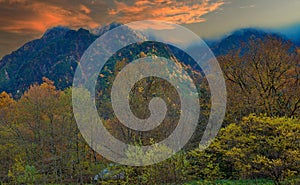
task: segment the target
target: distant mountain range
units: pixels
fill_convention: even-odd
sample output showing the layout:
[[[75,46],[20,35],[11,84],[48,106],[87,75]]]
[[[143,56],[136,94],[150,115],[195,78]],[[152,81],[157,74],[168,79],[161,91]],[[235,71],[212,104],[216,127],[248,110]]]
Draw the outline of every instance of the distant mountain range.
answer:
[[[282,34],[283,35],[287,38],[293,42],[298,46],[300,46],[300,23],[296,24],[295,24],[287,26],[282,28],[274,29],[271,31]],[[265,31],[269,31],[271,30],[267,30]]]
[[[112,23],[112,24],[90,31],[84,29],[74,30],[63,27],[57,27],[47,30],[44,35],[40,38],[27,43],[17,50],[8,55],[7,55],[0,60],[0,92],[5,91],[11,93],[16,97],[18,97],[34,83],[41,83],[42,77],[46,77],[54,81],[57,88],[64,89],[72,85],[73,76],[78,63],[85,50],[100,36],[106,32],[120,25],[117,23]],[[290,34],[285,36],[270,32],[256,29],[240,29],[225,37],[217,41],[207,41],[208,44],[216,56],[223,55],[231,50],[240,48],[242,42],[247,42],[251,39],[255,39],[262,38],[268,35],[272,37],[281,38],[285,40],[291,40],[296,45],[300,46],[300,31],[295,34]],[[292,27],[291,30],[281,31],[283,33],[291,33]]]

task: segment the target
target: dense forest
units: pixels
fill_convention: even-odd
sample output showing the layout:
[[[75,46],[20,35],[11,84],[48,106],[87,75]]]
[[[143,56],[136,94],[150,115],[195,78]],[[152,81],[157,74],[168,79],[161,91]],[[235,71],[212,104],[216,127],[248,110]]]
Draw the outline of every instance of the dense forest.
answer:
[[[0,183],[7,184],[119,184],[182,184],[186,183],[205,184],[219,180],[266,179],[276,184],[300,184],[300,57],[299,49],[287,41],[277,38],[267,36],[262,38],[251,40],[240,47],[217,57],[226,79],[228,99],[226,117],[220,131],[209,147],[204,150],[198,144],[210,110],[210,95],[209,88],[205,79],[201,72],[193,67],[190,60],[181,64],[198,85],[200,105],[202,110],[197,129],[191,140],[184,149],[169,159],[155,165],[139,167],[124,166],[110,162],[89,147],[80,133],[73,115],[72,106],[72,87],[61,89],[56,87],[54,82],[46,76],[40,79],[44,82],[32,84],[23,94],[16,98],[11,93],[1,92],[0,98]],[[103,117],[107,129],[119,139],[137,145],[145,145],[168,136],[168,132],[173,129],[177,118],[175,114],[178,110],[174,88],[159,79],[151,78],[140,81],[133,87],[131,96],[133,104],[131,108],[138,114],[148,113],[145,109],[147,102],[143,99],[153,95],[170,97],[165,99],[168,105],[174,108],[167,114],[170,118],[164,120],[164,126],[155,137],[151,139],[151,133],[143,135],[120,127],[118,120],[109,114],[112,108],[106,95],[110,88],[109,83],[117,73],[121,69],[133,59],[148,56],[164,56],[176,62],[180,60],[171,54],[172,48],[162,49],[147,42],[139,51],[127,50],[115,57],[99,75],[97,93],[99,114]],[[140,160],[152,160],[155,151],[150,151]],[[132,156],[136,153],[128,147],[127,155]],[[160,147],[153,150],[168,151],[167,147]],[[103,170],[110,171],[104,175]]]

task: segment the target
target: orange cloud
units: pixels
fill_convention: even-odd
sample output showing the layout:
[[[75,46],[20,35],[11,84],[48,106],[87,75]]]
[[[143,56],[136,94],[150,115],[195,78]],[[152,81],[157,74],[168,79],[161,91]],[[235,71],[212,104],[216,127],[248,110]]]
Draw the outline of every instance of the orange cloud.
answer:
[[[131,28],[134,30],[146,30],[150,28],[152,29],[159,30],[171,30],[175,28],[173,24],[166,23],[162,23],[158,21],[156,22],[157,21],[152,22],[154,21],[149,22],[151,21],[144,21],[140,22],[133,22],[127,26]]]
[[[166,0],[135,0],[134,4],[127,4],[123,2],[114,1],[116,7],[114,9],[110,9],[108,13],[112,16],[115,16],[118,21],[125,22],[130,22],[140,20],[150,20],[148,19],[166,21],[181,24],[198,23],[206,20],[202,16],[208,13],[215,11],[225,4],[223,0],[220,0],[216,2],[211,2],[210,0],[196,1],[188,1]]]
[[[87,14],[90,14],[91,12],[91,10],[87,7],[86,6],[81,4],[80,6],[80,10]]]
[[[82,5],[78,9],[74,9],[70,10],[65,8],[49,4],[46,4],[46,2],[39,2],[35,1],[37,2],[32,2],[22,5],[22,10],[27,13],[19,16],[15,19],[12,19],[7,22],[5,26],[1,26],[0,30],[17,33],[26,31],[31,32],[33,31],[42,33],[49,28],[59,25],[63,26],[67,26],[75,28],[82,27],[91,27],[91,28],[99,26],[93,19],[87,15],[91,11],[86,7]],[[23,0],[9,0],[12,1],[25,1]],[[5,20],[0,18],[0,21],[4,22]],[[1,2],[6,0],[0,0]]]
[[[6,3],[10,4],[19,3],[24,3],[27,1],[25,0],[0,0],[0,3]]]

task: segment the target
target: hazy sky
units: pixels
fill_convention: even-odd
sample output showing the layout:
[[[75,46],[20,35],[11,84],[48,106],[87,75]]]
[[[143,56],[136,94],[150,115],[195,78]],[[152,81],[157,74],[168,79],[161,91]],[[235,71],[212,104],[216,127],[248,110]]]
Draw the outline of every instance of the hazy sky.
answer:
[[[176,0],[125,0],[123,1],[117,0],[27,0],[0,0],[0,58],[5,55],[16,49],[26,42],[40,37],[49,28],[56,26],[67,26],[75,29],[80,27],[89,28],[93,28],[113,22],[127,23],[133,21],[150,19],[167,21],[183,25],[190,29],[204,38],[210,38],[220,36],[238,28],[251,27],[276,28],[287,26],[293,24],[300,23],[300,0],[192,0],[188,1]]]

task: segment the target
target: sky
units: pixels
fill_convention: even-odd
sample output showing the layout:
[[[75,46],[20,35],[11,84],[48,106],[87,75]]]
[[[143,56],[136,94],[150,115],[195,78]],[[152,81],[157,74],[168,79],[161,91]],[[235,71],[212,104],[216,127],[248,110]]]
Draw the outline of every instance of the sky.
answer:
[[[265,28],[279,28],[300,23],[300,0],[184,0],[91,0],[0,0],[0,58],[10,53],[20,47],[25,43],[34,39],[40,38],[47,29],[57,26],[65,26],[73,29],[84,28],[90,29],[99,27],[113,22],[128,23],[133,21],[148,20],[159,20],[179,24],[186,27],[203,38],[216,38],[240,28],[254,27]]]

